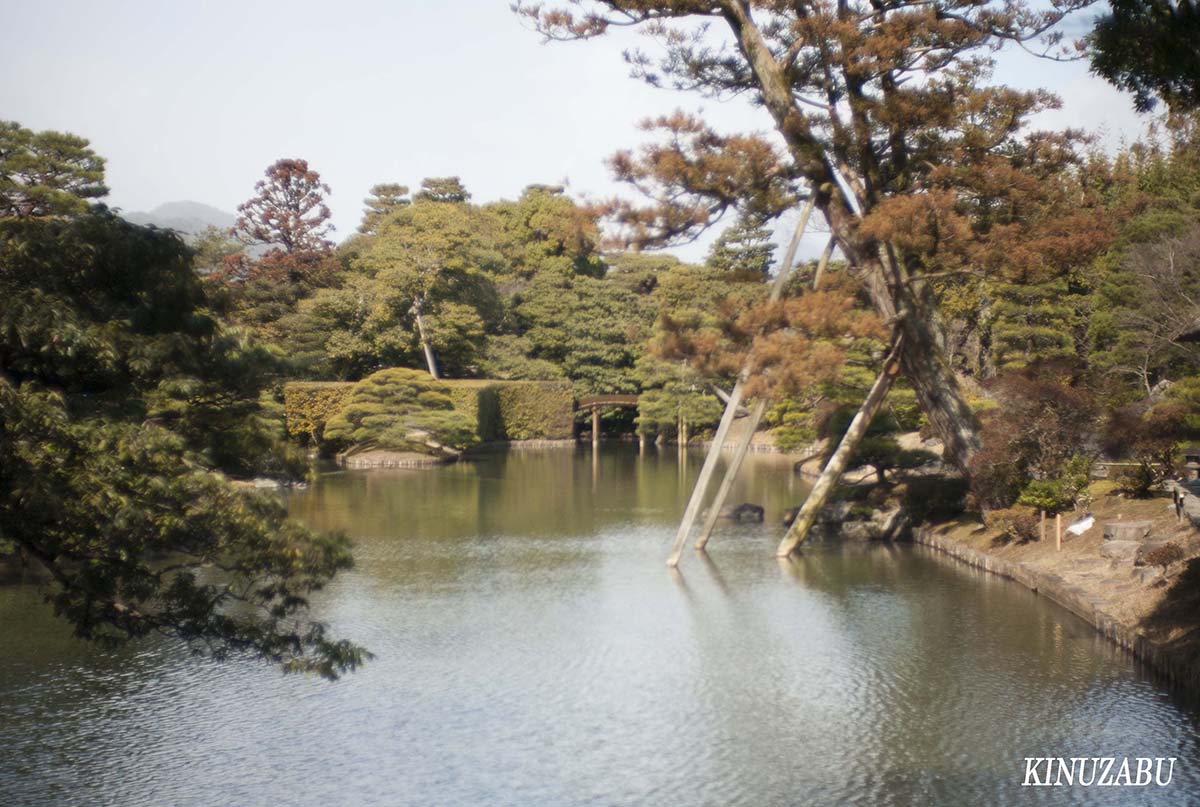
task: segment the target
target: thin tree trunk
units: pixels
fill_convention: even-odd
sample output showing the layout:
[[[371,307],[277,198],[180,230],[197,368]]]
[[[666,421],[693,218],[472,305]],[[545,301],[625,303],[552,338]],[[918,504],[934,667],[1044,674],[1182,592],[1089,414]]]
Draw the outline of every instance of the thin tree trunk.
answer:
[[[426,362],[429,374],[435,379],[440,378],[437,367],[434,355],[426,334],[422,312],[422,304],[420,300],[415,300],[412,309],[418,330],[419,338]]]
[[[900,332],[895,343],[865,401],[854,417],[841,441],[827,463],[777,550],[777,556],[785,557],[794,552],[798,545],[805,540],[817,517],[840,480],[859,443],[865,435],[870,423],[881,407],[899,372],[898,356],[903,346],[904,334]]]

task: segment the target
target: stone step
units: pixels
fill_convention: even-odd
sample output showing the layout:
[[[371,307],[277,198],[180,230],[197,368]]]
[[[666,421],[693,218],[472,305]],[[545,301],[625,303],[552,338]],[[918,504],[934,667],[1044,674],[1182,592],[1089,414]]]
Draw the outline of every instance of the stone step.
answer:
[[[1143,541],[1149,534],[1154,522],[1148,521],[1134,521],[1112,522],[1107,523],[1104,528],[1103,537],[1106,542],[1115,541]]]
[[[1142,545],[1140,541],[1132,540],[1110,540],[1102,544],[1099,550],[1100,555],[1111,560],[1132,562]]]

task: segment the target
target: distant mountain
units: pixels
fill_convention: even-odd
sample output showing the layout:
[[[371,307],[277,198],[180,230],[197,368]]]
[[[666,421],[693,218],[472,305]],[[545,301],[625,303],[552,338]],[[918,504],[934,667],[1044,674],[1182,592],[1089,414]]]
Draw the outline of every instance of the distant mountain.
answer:
[[[149,212],[133,212],[121,214],[128,222],[141,225],[152,225],[160,228],[174,230],[182,234],[195,235],[212,225],[227,230],[235,223],[236,216],[208,205],[192,201],[175,201],[160,205]]]

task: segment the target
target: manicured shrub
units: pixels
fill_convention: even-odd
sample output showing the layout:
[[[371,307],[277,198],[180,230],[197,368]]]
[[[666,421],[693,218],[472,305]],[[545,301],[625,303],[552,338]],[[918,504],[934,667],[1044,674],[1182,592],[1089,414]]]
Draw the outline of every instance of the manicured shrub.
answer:
[[[475,419],[456,409],[448,386],[417,370],[395,368],[375,373],[355,384],[345,405],[325,424],[324,440],[341,448],[359,447],[435,453],[442,447],[463,450],[478,442]]]

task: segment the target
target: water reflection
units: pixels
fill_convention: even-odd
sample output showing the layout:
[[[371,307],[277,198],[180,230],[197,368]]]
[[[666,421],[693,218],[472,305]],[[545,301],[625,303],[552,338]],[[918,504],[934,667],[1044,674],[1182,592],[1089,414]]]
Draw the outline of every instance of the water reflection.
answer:
[[[732,498],[765,506],[765,525],[721,525],[707,555],[688,552],[680,573],[662,563],[699,460],[681,466],[674,451],[606,449],[597,456],[587,450],[508,454],[430,471],[331,474],[289,502],[294,514],[321,528],[346,530],[357,542],[358,567],[328,590],[318,606],[323,617],[379,654],[369,667],[337,685],[280,676],[256,664],[199,664],[168,642],[109,652],[74,643],[29,588],[0,590],[0,805],[635,804],[1183,804],[1197,801],[1197,711],[1166,693],[1078,620],[1011,584],[948,565],[909,547],[816,543],[794,560],[774,559],[782,512],[803,495],[785,459],[752,455]],[[1175,785],[1163,791],[1020,789],[1023,756],[1056,754],[1177,756]]]

